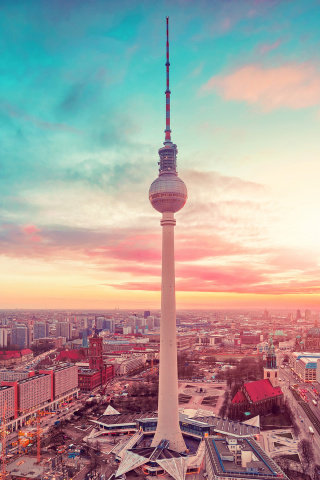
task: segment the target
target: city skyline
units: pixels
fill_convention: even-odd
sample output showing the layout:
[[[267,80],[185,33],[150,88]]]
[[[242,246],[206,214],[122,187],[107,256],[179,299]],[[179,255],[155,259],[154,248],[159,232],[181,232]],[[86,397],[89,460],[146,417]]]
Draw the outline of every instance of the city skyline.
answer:
[[[4,53],[0,108],[1,138],[4,154],[1,160],[0,221],[0,308],[160,308],[161,235],[156,218],[148,202],[148,186],[153,179],[160,133],[164,130],[164,18],[169,14],[172,24],[172,139],[179,147],[179,174],[187,182],[191,200],[177,218],[176,245],[177,308],[317,308],[319,296],[319,251],[320,230],[317,220],[319,200],[317,177],[319,109],[320,97],[318,38],[319,7],[317,2],[262,2],[257,1],[201,2],[198,7],[188,2],[134,2],[124,5],[114,2],[57,2],[44,4],[3,2],[0,17]]]

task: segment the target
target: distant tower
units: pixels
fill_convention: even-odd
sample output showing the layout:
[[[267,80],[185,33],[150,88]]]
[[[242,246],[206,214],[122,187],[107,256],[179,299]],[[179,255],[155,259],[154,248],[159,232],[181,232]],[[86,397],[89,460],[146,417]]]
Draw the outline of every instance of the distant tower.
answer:
[[[267,356],[267,365],[265,369],[264,367],[264,379],[269,379],[273,387],[275,387],[279,386],[279,371],[277,367],[276,361],[275,348],[273,344],[272,336],[270,336],[269,342],[269,346]]]
[[[162,214],[161,224],[162,228],[162,270],[161,303],[160,342],[159,391],[157,429],[152,444],[155,448],[163,439],[169,440],[169,449],[181,452],[186,450],[179,424],[178,391],[177,353],[176,332],[175,276],[174,243],[174,228],[176,221],[173,215],[184,207],[187,199],[187,189],[184,183],[178,176],[176,166],[177,146],[171,142],[170,115],[169,62],[169,31],[168,24],[169,20],[168,16],[166,20],[167,28],[166,57],[166,123],[164,147],[160,148],[158,152],[160,157],[159,166],[159,176],[151,185],[149,192],[149,199],[153,207]]]

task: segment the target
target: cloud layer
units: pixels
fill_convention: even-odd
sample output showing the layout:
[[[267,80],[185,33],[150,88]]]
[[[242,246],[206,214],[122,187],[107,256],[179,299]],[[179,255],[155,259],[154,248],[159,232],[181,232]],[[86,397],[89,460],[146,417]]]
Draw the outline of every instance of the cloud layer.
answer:
[[[318,27],[320,19],[315,1],[298,7],[292,2],[245,0],[184,2],[111,1],[44,2],[41,8],[32,2],[19,2],[18,10],[12,1],[3,0],[0,11],[1,47],[0,108],[0,286],[0,307],[32,304],[44,306],[67,307],[69,298],[80,308],[79,288],[91,306],[135,301],[137,297],[158,307],[161,269],[161,237],[160,218],[147,201],[149,186],[158,173],[158,150],[164,140],[165,114],[165,16],[170,15],[170,45],[173,139],[179,147],[178,163],[179,174],[187,184],[189,196],[186,206],[178,213],[175,231],[177,290],[195,296],[195,307],[201,305],[200,294],[227,294],[230,301],[242,295],[313,295],[318,293],[320,231],[317,221],[320,203],[318,188],[320,78],[318,56]]]
[[[320,83],[319,68],[309,63],[295,63],[282,65],[278,67],[266,67],[256,64],[247,65],[240,68],[229,74],[212,76],[202,88],[203,92],[209,92],[216,89],[226,100],[243,101],[252,104],[256,104],[264,110],[268,111],[280,108],[301,109],[320,105]]]

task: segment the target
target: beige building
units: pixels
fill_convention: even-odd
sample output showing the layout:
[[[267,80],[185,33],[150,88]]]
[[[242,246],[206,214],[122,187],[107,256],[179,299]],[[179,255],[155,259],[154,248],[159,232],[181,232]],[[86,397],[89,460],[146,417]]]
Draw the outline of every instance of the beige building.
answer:
[[[51,367],[45,370],[40,370],[40,373],[44,374],[48,374],[52,376],[53,394],[53,400],[67,393],[72,391],[78,387],[78,366],[74,365],[65,364],[62,365]]]
[[[15,414],[14,407],[14,402],[15,398],[14,391],[14,387],[12,386],[1,386],[0,389],[0,414],[2,419],[5,410],[5,416],[6,420],[13,419]]]
[[[51,401],[51,376],[49,375],[41,374],[36,376],[25,379],[18,382],[19,400],[18,410],[19,414],[21,414],[41,404]]]
[[[303,381],[307,382],[311,382],[316,381],[317,360],[313,358],[305,357],[301,357],[297,363],[296,372]]]

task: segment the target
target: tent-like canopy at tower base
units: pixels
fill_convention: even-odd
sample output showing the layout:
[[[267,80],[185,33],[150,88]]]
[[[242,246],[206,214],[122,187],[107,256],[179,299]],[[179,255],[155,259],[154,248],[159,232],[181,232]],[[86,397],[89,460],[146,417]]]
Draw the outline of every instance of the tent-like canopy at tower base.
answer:
[[[260,416],[258,416],[260,415],[256,416],[248,420],[246,420],[242,423],[246,423],[244,424],[249,425],[257,427],[261,428],[260,427]]]
[[[158,459],[157,462],[164,470],[176,480],[185,480],[189,458],[187,457],[177,457],[179,458],[174,458]]]
[[[120,412],[119,412],[110,405],[109,404],[107,408],[104,412],[103,415],[112,415],[119,414],[120,416]]]
[[[137,454],[136,454],[129,450],[128,449],[125,453],[125,454],[117,471],[115,476],[118,477],[131,470],[144,464],[150,460],[146,458]]]

